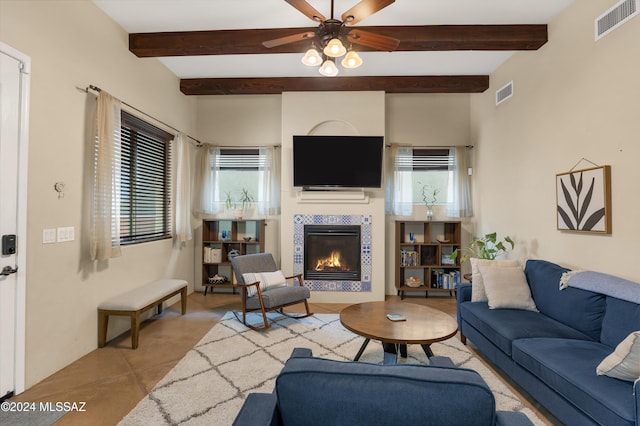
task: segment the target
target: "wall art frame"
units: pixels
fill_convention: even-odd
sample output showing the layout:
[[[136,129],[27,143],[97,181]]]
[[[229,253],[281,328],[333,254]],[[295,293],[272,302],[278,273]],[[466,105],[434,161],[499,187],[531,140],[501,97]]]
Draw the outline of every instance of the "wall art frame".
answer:
[[[556,175],[556,195],[557,229],[561,231],[594,233],[599,234],[611,234],[612,230],[611,207],[611,171],[609,165],[605,165],[562,173]]]

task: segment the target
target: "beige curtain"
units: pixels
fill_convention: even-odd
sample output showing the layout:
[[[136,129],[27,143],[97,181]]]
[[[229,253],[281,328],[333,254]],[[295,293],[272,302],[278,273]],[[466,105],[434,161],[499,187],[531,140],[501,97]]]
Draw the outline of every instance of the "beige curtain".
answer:
[[[121,102],[102,90],[98,97],[95,126],[94,151],[94,174],[93,203],[91,216],[90,245],[91,260],[104,260],[121,255],[120,244],[120,184],[121,162]]]
[[[385,188],[386,192],[385,203],[385,210],[387,214],[391,214],[399,216],[411,216],[413,212],[412,173],[412,168],[413,148],[410,146],[403,146],[396,144],[392,144],[387,154],[385,171],[386,179]]]
[[[218,206],[214,201],[215,196],[214,191],[212,163],[213,165],[213,149],[219,151],[219,149],[205,144],[199,148],[196,160],[196,169],[194,207],[195,211],[201,216],[213,214],[218,212]]]
[[[451,192],[446,212],[448,217],[469,217],[473,215],[470,186],[470,179],[468,173],[467,148],[464,146],[451,147],[449,155],[454,160],[450,162],[449,170],[450,174],[449,183]]]
[[[192,177],[191,166],[191,145],[186,138],[184,134],[178,133],[174,140],[177,152],[176,200],[176,208],[175,215],[176,219],[175,228],[175,237],[178,242],[183,242],[190,241],[193,237],[192,233],[191,212],[192,197],[191,184]]]
[[[267,216],[280,214],[280,177],[281,173],[280,158],[280,152],[279,148],[273,147],[261,147],[259,150],[260,155],[264,160],[259,167],[260,175],[258,201],[258,213]]]

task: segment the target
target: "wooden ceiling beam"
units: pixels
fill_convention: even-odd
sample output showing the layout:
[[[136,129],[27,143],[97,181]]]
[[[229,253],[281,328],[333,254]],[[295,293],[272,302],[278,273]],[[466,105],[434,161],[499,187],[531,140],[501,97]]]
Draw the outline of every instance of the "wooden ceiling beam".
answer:
[[[235,95],[258,94],[278,94],[289,91],[384,91],[388,93],[482,93],[489,87],[489,76],[475,75],[477,76],[386,76],[364,77],[301,77],[279,78],[209,78],[181,79],[180,84],[180,90],[187,95]]]
[[[548,41],[547,25],[438,25],[434,26],[362,26],[353,27],[399,39],[400,43],[396,51],[437,51],[462,50],[536,50]],[[173,32],[147,33],[129,33],[129,50],[139,57],[191,56],[204,55],[261,54],[289,53],[304,53],[310,46],[309,40],[293,43],[272,48],[265,48],[261,42],[304,32],[315,31],[314,27],[296,28]],[[370,51],[375,50],[358,44],[356,51]]]

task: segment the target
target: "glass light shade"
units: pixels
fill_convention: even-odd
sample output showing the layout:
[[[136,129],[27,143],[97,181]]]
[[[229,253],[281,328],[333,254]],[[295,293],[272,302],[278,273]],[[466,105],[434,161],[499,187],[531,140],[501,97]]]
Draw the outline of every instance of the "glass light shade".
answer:
[[[340,57],[346,53],[346,49],[338,38],[332,38],[323,50],[324,54],[330,57]]]
[[[355,51],[349,51],[343,59],[341,63],[345,68],[356,68],[362,65],[363,61]]]
[[[321,64],[322,63],[322,59],[318,52],[314,49],[310,48],[305,54],[302,59],[302,63],[308,66],[317,66]]]
[[[338,73],[338,69],[334,62],[331,60],[327,59],[322,65],[319,70],[320,73],[325,76],[336,76]]]

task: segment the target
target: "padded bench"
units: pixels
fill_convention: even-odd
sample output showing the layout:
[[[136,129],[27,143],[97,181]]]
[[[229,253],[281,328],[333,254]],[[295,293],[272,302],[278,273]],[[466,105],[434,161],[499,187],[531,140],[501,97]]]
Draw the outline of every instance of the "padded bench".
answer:
[[[101,303],[98,307],[98,347],[102,348],[106,345],[106,340],[109,315],[130,316],[131,328],[132,349],[137,349],[139,340],[140,320],[141,313],[155,306],[158,314],[162,312],[162,303],[170,298],[179,294],[181,295],[181,305],[182,315],[186,314],[187,290],[187,282],[184,280],[172,279],[164,279],[151,282],[143,286],[111,298]]]

